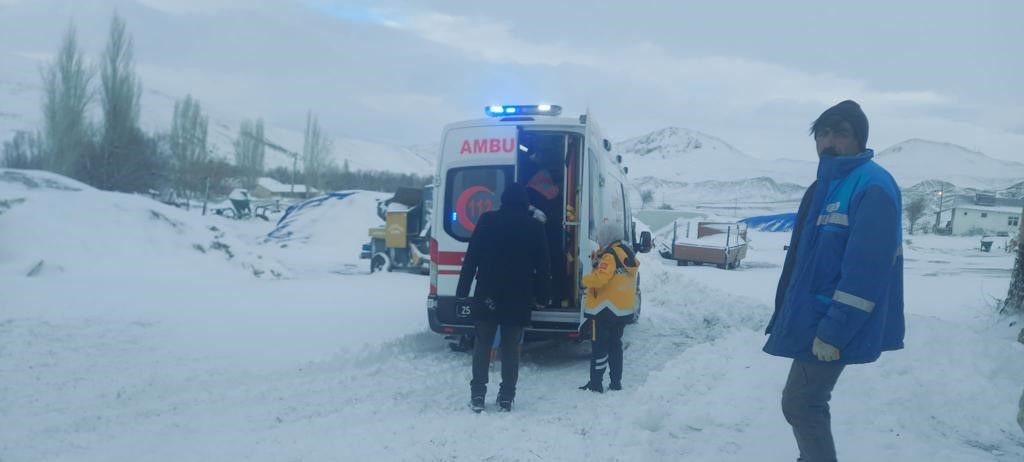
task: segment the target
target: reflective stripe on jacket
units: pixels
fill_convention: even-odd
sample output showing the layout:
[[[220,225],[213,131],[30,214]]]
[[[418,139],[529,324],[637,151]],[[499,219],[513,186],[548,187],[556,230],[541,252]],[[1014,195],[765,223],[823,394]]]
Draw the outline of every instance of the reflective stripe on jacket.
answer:
[[[606,309],[618,316],[630,316],[635,312],[637,284],[637,269],[640,263],[624,249],[621,243],[615,242],[600,253],[591,273],[583,277],[582,283],[587,288],[584,299],[584,311],[587,316],[594,316]]]
[[[889,173],[872,160],[873,151],[868,150],[854,157],[824,157],[820,159],[816,184],[802,202],[790,247],[779,288],[776,310],[766,331],[771,334],[763,350],[769,354],[809,361],[817,361],[810,349],[815,336],[840,349],[840,363],[850,364],[872,362],[884,351],[902,348],[904,335],[901,195],[897,185]]]

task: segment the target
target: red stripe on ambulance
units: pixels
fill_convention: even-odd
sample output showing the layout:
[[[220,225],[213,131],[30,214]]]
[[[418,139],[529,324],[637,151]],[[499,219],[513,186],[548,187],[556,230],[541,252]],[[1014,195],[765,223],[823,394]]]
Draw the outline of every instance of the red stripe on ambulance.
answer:
[[[440,265],[444,265],[461,266],[463,263],[463,259],[465,255],[465,252],[449,252],[439,251],[438,254],[436,264]]]

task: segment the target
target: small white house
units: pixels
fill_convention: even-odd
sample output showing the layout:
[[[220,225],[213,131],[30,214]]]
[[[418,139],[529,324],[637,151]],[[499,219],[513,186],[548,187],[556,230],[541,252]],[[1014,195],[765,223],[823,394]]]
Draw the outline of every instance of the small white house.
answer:
[[[984,196],[980,195],[977,199],[970,201],[958,201],[952,209],[946,225],[953,235],[975,234],[980,231],[986,234],[1006,233],[1012,236],[1018,232],[1022,216],[1022,205],[1010,205],[1010,201],[1000,199],[998,203],[991,199],[985,200]],[[1011,202],[1018,202],[1016,199]]]
[[[257,180],[256,186],[251,190],[251,196],[262,199],[277,198],[304,198],[320,193],[314,188],[308,188],[304,185],[294,185],[282,183],[272,178],[266,177],[262,177]]]

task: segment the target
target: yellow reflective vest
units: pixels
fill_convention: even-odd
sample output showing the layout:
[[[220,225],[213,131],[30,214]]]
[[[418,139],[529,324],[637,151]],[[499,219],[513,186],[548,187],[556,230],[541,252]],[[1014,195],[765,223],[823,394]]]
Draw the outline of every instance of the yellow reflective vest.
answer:
[[[588,315],[596,315],[606,309],[618,316],[630,316],[635,312],[637,285],[637,270],[639,263],[634,256],[631,262],[627,262],[628,254],[617,241],[599,253],[591,273],[583,277],[582,283],[586,289],[584,300],[584,312]]]

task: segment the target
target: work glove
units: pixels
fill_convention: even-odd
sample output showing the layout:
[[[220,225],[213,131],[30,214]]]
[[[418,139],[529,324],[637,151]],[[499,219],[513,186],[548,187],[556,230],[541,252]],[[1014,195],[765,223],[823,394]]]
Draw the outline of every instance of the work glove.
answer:
[[[837,360],[840,358],[840,351],[835,347],[823,341],[819,338],[815,336],[812,346],[812,353],[821,361],[827,362]]]
[[[532,214],[533,218],[537,220],[542,223],[546,223],[547,219],[546,214],[539,209],[531,205],[529,209]]]

